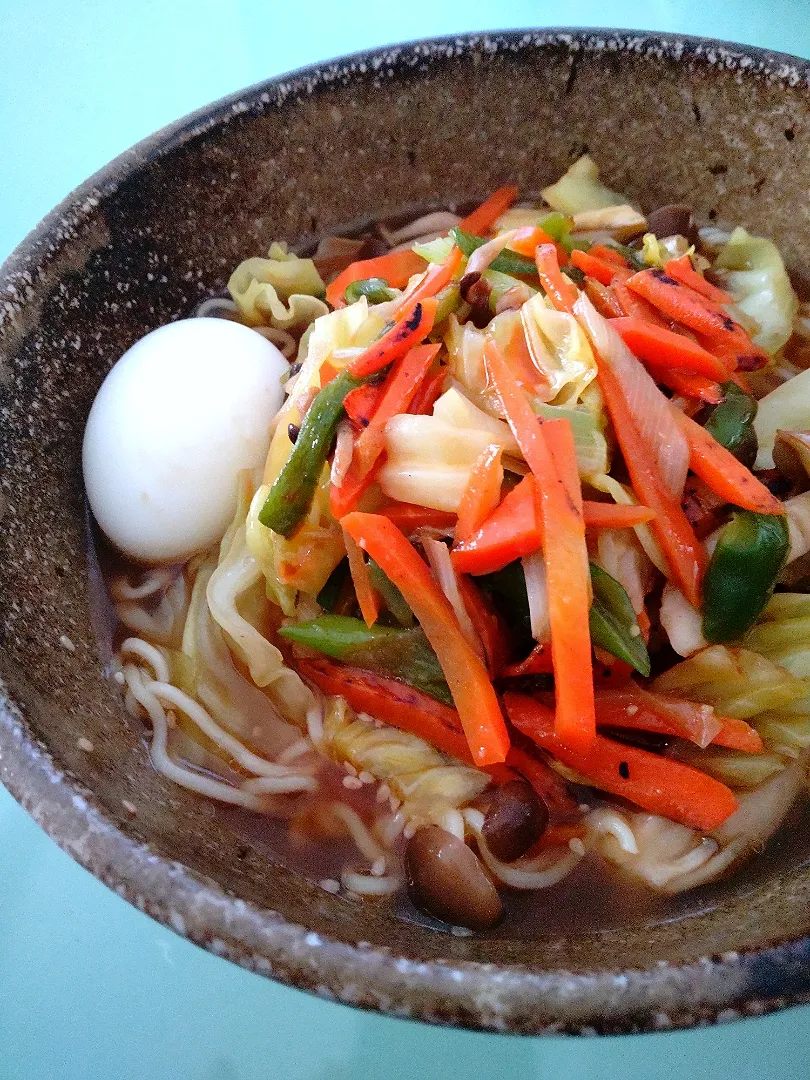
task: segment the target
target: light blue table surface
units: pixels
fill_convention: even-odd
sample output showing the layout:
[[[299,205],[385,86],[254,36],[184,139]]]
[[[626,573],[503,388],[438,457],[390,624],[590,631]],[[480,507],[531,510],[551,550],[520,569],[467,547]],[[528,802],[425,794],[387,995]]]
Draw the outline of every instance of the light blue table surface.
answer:
[[[64,856],[0,788],[0,1080],[353,1080],[430,1080],[498,1076],[506,1080],[692,1080],[797,1080],[810,1076],[810,1011],[803,1009],[740,1024],[688,1033],[601,1040],[521,1040],[434,1029],[350,1010],[262,980],[201,951],[131,908]],[[810,56],[810,8],[805,0],[696,0],[600,3],[515,0],[509,5],[413,0],[406,2],[219,0],[39,0],[0,0],[0,259],[73,187],[119,152],[156,129],[215,98],[277,73],[356,49],[425,36],[508,26],[577,25],[620,26],[705,34]]]

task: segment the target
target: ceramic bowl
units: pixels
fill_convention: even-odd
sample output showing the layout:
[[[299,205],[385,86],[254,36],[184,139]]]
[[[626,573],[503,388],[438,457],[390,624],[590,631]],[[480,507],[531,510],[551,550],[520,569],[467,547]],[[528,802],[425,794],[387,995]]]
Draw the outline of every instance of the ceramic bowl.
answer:
[[[106,680],[91,617],[80,451],[84,423],[95,392],[112,363],[143,333],[192,311],[201,298],[222,289],[233,265],[279,238],[295,243],[365,218],[476,200],[507,180],[537,193],[587,148],[609,182],[647,208],[688,198],[701,221],[740,222],[776,240],[796,275],[810,271],[810,65],[795,58],[699,39],[618,31],[543,30],[436,40],[357,55],[275,79],[207,108],[136,146],[90,180],[44,220],[0,270],[0,778],[60,846],[127,900],[198,944],[262,974],[349,1004],[439,1023],[510,1032],[621,1032],[685,1026],[771,1010],[810,997],[810,869],[775,867],[684,919],[614,928],[516,938],[460,938],[398,919],[383,905],[332,896],[237,840],[207,803],[165,781],[150,766],[141,727],[125,714],[115,685]]]

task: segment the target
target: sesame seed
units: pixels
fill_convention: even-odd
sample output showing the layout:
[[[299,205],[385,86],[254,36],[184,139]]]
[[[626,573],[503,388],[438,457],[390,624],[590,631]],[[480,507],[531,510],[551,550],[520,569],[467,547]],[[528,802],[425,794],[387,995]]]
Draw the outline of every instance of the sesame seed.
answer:
[[[76,647],[73,641],[66,635],[62,634],[59,639],[60,645],[68,651],[74,653],[76,652]]]
[[[95,748],[93,742],[89,739],[83,736],[77,739],[77,747],[81,750],[88,753],[92,753]]]
[[[343,778],[343,786],[348,789],[353,790],[361,789],[363,787],[363,783],[358,777],[348,775]]]
[[[332,894],[337,894],[340,890],[340,884],[336,879],[326,878],[319,882],[320,887],[325,891]]]
[[[135,805],[128,799],[122,799],[121,803],[123,807],[130,815],[135,816],[137,813],[137,809]]]

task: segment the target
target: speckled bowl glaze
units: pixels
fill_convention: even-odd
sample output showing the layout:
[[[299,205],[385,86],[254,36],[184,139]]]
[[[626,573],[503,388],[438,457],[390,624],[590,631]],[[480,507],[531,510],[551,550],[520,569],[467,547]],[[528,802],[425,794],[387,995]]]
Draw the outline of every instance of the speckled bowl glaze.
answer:
[[[701,219],[743,223],[777,240],[796,274],[805,276],[810,237],[810,65],[792,58],[703,40],[627,32],[547,30],[431,41],[359,55],[274,80],[212,106],[135,147],[89,181],[41,224],[0,271],[0,779],[64,849],[127,900],[193,941],[254,971],[346,1003],[439,1023],[510,1032],[622,1032],[680,1027],[759,1013],[810,999],[810,869],[774,873],[686,921],[552,937],[541,932],[532,941],[459,938],[399,921],[382,906],[331,896],[252,849],[240,848],[207,803],[170,784],[150,768],[140,727],[126,716],[114,686],[105,680],[90,617],[80,464],[82,428],[94,394],[113,361],[144,332],[192,311],[199,299],[222,288],[233,265],[280,237],[294,242],[366,217],[478,199],[508,179],[537,192],[588,148],[610,183],[648,207],[688,198]],[[79,748],[81,735],[93,743],[92,754]]]

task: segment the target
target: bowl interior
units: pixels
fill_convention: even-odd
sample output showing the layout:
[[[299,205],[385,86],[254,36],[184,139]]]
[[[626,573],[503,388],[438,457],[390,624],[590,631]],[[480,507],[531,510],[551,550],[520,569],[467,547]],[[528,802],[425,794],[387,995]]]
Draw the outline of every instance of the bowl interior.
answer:
[[[466,1023],[537,1030],[559,1019],[561,1005],[543,1004],[543,979],[580,977],[568,1026],[649,1026],[662,998],[625,1006],[584,987],[626,970],[648,972],[800,938],[810,927],[810,873],[794,867],[773,871],[683,922],[514,938],[457,938],[400,920],[386,906],[331,897],[262,851],[246,847],[211,805],[169,784],[150,767],[140,726],[126,715],[114,685],[105,679],[88,597],[88,557],[80,464],[83,425],[95,392],[109,367],[134,340],[162,323],[191,313],[200,299],[223,288],[233,266],[281,238],[294,244],[363,219],[478,199],[505,181],[535,194],[587,149],[610,184],[647,208],[687,199],[701,222],[740,223],[777,241],[798,280],[809,274],[810,99],[805,68],[750,51],[738,55],[709,44],[637,35],[551,32],[405,47],[277,80],[200,114],[125,155],[60,208],[7,264],[0,303],[0,776],[57,838],[98,875],[149,910],[206,943],[228,938],[221,951],[285,978],[362,1004]],[[695,977],[664,1003],[674,1017],[716,1013],[721,1005],[808,989],[806,971],[789,986],[753,961],[722,1000],[699,1003]],[[439,969],[474,973],[482,963],[515,970],[514,996],[493,1011],[479,1002],[441,1006]],[[401,957],[425,977],[396,992],[393,960],[378,989],[347,989],[359,941],[367,954]],[[302,944],[295,960],[280,957],[278,934],[297,926],[333,945],[331,969]],[[92,754],[79,748],[82,735],[95,745]]]

